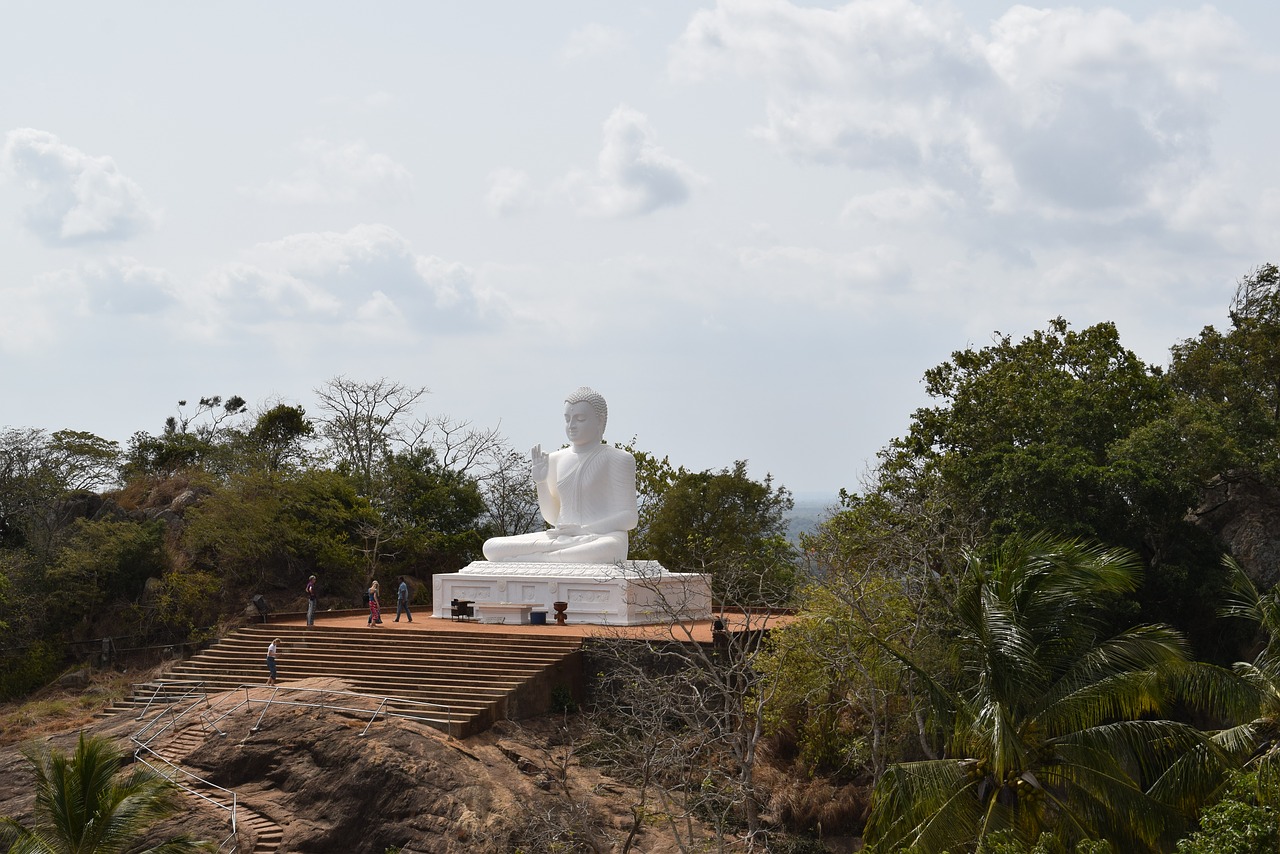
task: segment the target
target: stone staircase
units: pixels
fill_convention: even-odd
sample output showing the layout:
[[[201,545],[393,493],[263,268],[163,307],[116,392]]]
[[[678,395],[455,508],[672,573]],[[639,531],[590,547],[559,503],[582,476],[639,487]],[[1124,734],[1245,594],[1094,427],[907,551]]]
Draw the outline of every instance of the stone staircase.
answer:
[[[164,679],[137,686],[134,696],[107,711],[136,713],[146,705],[148,718],[164,723],[166,707],[178,718],[167,732],[150,744],[153,759],[174,766],[184,788],[206,802],[225,803],[227,792],[181,772],[185,758],[211,734],[195,715],[184,719],[182,712],[198,696],[250,686],[261,690],[266,680],[265,649],[274,637],[282,639],[277,659],[281,687],[305,678],[342,679],[354,691],[387,699],[386,710],[406,714],[459,738],[484,730],[496,720],[531,716],[551,710],[553,697],[563,691],[580,701],[582,681],[582,638],[521,631],[509,633],[398,629],[394,633],[322,626],[256,625],[239,629],[202,652],[176,665]],[[251,833],[253,854],[274,854],[281,846],[284,834],[280,825],[241,800],[236,808],[237,829]]]
[[[198,722],[191,720],[175,733],[152,744],[150,752],[144,757],[153,763],[157,758],[181,773],[165,773],[164,768],[157,769],[164,775],[173,779],[205,809],[211,803],[221,805],[224,810],[228,808],[227,791],[216,787],[199,778],[182,771],[185,757],[204,743],[209,734]],[[250,854],[274,854],[283,842],[283,828],[269,817],[257,811],[240,799],[235,808],[237,833],[217,850],[241,851],[239,841],[243,838],[242,834],[247,830],[254,841]]]
[[[497,720],[529,717],[551,711],[554,696],[563,693],[581,700],[581,638],[520,630],[507,633],[428,630],[371,631],[363,628],[313,627],[268,624],[243,627],[191,658],[174,666],[164,680],[139,686],[134,695],[111,711],[136,710],[150,698],[159,703],[189,688],[169,685],[169,681],[201,682],[210,694],[247,685],[262,686],[266,681],[265,651],[272,638],[281,638],[277,662],[280,685],[308,678],[341,678],[355,691],[388,698],[388,710],[411,715],[460,739],[485,729]]]

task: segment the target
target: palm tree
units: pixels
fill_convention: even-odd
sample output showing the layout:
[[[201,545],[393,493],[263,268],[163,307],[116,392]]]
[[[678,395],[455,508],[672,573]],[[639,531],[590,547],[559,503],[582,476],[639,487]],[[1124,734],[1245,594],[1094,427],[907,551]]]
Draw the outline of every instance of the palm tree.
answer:
[[[1131,553],[1044,537],[1008,540],[991,556],[967,555],[964,583],[956,603],[958,675],[952,688],[885,644],[925,685],[947,743],[944,758],[898,764],[889,768],[877,783],[866,833],[869,851],[930,853],[986,850],[992,833],[1032,843],[1047,830],[1069,844],[1082,839],[1106,839],[1123,852],[1157,851],[1159,836],[1180,817],[1173,808],[1152,798],[1143,790],[1173,759],[1203,743],[1203,736],[1190,726],[1147,718],[1160,712],[1169,677],[1181,670],[1187,658],[1181,636],[1166,626],[1137,626],[1109,636],[1106,606],[1138,585],[1141,567]]]
[[[1255,623],[1263,635],[1261,647],[1252,661],[1236,662],[1232,667],[1234,679],[1223,680],[1208,672],[1199,682],[1200,691],[1214,709],[1224,712],[1231,720],[1244,721],[1213,734],[1213,741],[1246,770],[1258,772],[1259,782],[1280,794],[1280,587],[1262,595],[1239,563],[1228,555],[1222,561],[1233,577],[1232,589],[1222,612],[1223,616],[1242,618]]]
[[[123,753],[107,737],[87,736],[81,731],[76,749],[70,756],[55,748],[27,752],[36,777],[35,824],[29,828],[8,817],[0,819],[0,826],[14,837],[9,854],[110,854],[134,850],[149,827],[179,811],[179,792],[173,784],[140,765],[127,773],[122,771]],[[212,850],[212,846],[183,835],[140,852],[140,854],[171,854]]]

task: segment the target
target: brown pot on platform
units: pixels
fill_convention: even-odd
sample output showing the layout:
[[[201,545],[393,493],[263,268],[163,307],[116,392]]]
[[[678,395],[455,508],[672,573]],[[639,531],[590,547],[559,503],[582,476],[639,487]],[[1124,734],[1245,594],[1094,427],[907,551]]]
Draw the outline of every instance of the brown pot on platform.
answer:
[[[555,620],[558,625],[566,625],[566,611],[569,603],[562,601],[558,601],[553,603],[553,607],[555,611]]]

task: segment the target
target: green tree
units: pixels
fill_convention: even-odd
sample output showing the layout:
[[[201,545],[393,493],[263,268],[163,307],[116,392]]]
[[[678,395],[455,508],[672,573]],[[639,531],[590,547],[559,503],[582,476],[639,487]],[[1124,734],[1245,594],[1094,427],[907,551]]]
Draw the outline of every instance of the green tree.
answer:
[[[655,454],[637,448],[637,441],[634,436],[628,444],[617,443],[616,446],[635,456],[638,503],[638,525],[629,535],[631,555],[645,555],[651,550],[650,533],[654,517],[662,505],[662,499],[666,492],[679,479],[689,476],[690,472],[682,466],[674,467],[667,456],[660,458]]]
[[[109,739],[81,734],[75,751],[70,756],[55,748],[26,754],[35,774],[35,820],[29,827],[8,816],[0,821],[13,840],[8,850],[13,854],[111,854],[135,851],[144,854],[169,854],[215,850],[213,845],[182,835],[141,850],[137,847],[151,827],[179,811],[180,794],[173,784],[140,765],[123,772],[123,754]]]
[[[121,470],[122,476],[127,480],[145,479],[164,480],[183,472],[198,470],[222,477],[237,469],[243,436],[235,421],[247,412],[247,405],[243,398],[234,395],[224,400],[220,395],[200,398],[194,412],[186,412],[187,400],[178,400],[178,415],[166,418],[163,430],[158,436],[140,430],[131,437]]]
[[[720,602],[730,604],[785,604],[796,582],[794,549],[786,538],[786,515],[794,505],[788,489],[774,485],[770,474],[761,482],[748,477],[746,461],[737,461],[734,466],[720,471],[680,472],[662,492],[650,519],[643,549],[636,556],[659,560],[669,571],[711,573],[713,592]]]
[[[72,627],[82,620],[87,626],[101,615],[107,606],[136,601],[140,598],[147,578],[162,576],[167,565],[163,547],[163,524],[156,522],[144,523],[106,518],[97,520],[78,519],[73,535],[59,553],[47,572],[45,589],[49,590],[49,609],[59,623]]]
[[[1211,537],[1188,520],[1188,512],[1224,457],[1225,433],[1200,419],[1200,405],[1182,396],[1162,374],[1122,346],[1115,326],[1105,322],[1077,332],[1059,317],[1019,342],[1002,335],[991,347],[954,353],[951,360],[925,373],[927,390],[940,404],[916,411],[908,436],[894,441],[882,456],[878,480],[868,493],[887,494],[892,509],[921,493],[936,501],[930,517],[948,525],[943,508],[961,522],[956,532],[965,539],[972,529],[996,539],[1048,531],[1128,548],[1141,556],[1148,568],[1129,614],[1117,613],[1119,622],[1166,620],[1186,630],[1198,650],[1225,656],[1214,609],[1228,583],[1218,567],[1220,550]]]
[[[0,430],[0,547],[26,546],[45,558],[54,552],[61,536],[76,517],[75,495],[107,486],[114,482],[119,455],[118,444],[87,432],[63,430],[48,435],[44,430],[30,428]]]
[[[915,411],[910,432],[896,447],[925,458],[955,491],[978,507],[990,532],[998,537],[1013,533],[1030,534],[1044,529],[1138,548],[1142,532],[1134,531],[1125,497],[1114,485],[1109,450],[1137,428],[1168,410],[1170,394],[1159,372],[1122,347],[1114,324],[1104,323],[1076,332],[1061,318],[1055,318],[1046,331],[1037,331],[1017,343],[1005,334],[992,347],[953,353],[951,360],[925,372],[927,394],[944,402],[940,405]]]
[[[189,510],[182,544],[195,568],[221,575],[240,587],[244,585],[299,589],[309,573],[325,576],[327,589],[336,591],[347,583],[354,594],[361,584],[358,556],[361,526],[377,522],[377,516],[365,498],[358,495],[351,480],[334,471],[306,470],[283,477],[261,472],[233,476],[226,487],[217,491]]]
[[[480,533],[481,518],[486,509],[480,489],[474,477],[439,464],[435,450],[429,447],[392,454],[387,459],[382,476],[381,500],[377,503],[382,525],[388,534],[388,548],[395,553],[395,572],[429,576],[432,572],[457,570],[479,556],[484,537]]]
[[[302,463],[306,457],[305,441],[315,434],[314,424],[306,417],[305,410],[300,406],[292,406],[281,403],[260,414],[245,437],[270,472]]]
[[[1230,310],[1231,329],[1225,335],[1209,325],[1196,338],[1187,340],[1173,347],[1170,374],[1174,387],[1197,402],[1231,441],[1224,449],[1231,454],[1233,464],[1252,469],[1274,484],[1280,477],[1280,459],[1275,451],[1280,440],[1280,270],[1273,264],[1262,265],[1239,282]]]
[[[213,455],[214,447],[211,442],[194,434],[167,431],[155,436],[144,431],[137,431],[130,438],[122,467],[122,476],[127,480],[146,478],[162,480],[187,470],[202,468],[205,461]]]
[[[846,780],[868,781],[881,775],[889,764],[918,753],[916,723],[921,704],[911,694],[896,660],[875,641],[883,637],[923,658],[925,639],[905,585],[898,579],[868,573],[865,578],[835,577],[803,587],[799,598],[805,605],[792,620],[771,629],[765,651],[755,665],[779,685],[767,709],[768,732],[782,744],[795,743],[801,767],[810,773],[830,774]]]
[[[1200,816],[1198,830],[1177,842],[1176,854],[1277,854],[1280,850],[1280,832],[1275,805],[1279,792],[1260,783],[1256,774],[1240,774],[1235,776],[1221,800],[1204,810]]]
[[[945,758],[892,765],[877,783],[866,835],[872,850],[922,852],[981,850],[993,832],[1006,831],[1027,844],[1051,830],[1067,845],[1082,839],[1104,839],[1126,852],[1159,851],[1160,835],[1179,821],[1175,809],[1146,795],[1145,788],[1173,759],[1205,743],[1199,733],[1186,725],[1156,718],[1165,703],[1167,680],[1185,667],[1185,649],[1181,637],[1167,626],[1138,626],[1109,636],[1106,605],[1139,584],[1140,566],[1130,553],[1042,537],[1008,539],[988,557],[972,555],[955,609],[962,630],[955,640],[961,675],[954,688],[932,675],[937,670],[893,650],[930,691],[934,716],[947,744]]]
[[[1231,677],[1216,668],[1205,668],[1197,674],[1196,695],[1202,698],[1209,711],[1224,715],[1235,724],[1213,734],[1213,741],[1248,772],[1255,774],[1259,783],[1274,792],[1280,793],[1280,588],[1261,594],[1241,565],[1229,556],[1222,561],[1232,575],[1233,587],[1222,610],[1223,616],[1243,620],[1252,625],[1260,635],[1260,647],[1253,660],[1235,662]]]
[[[992,835],[989,847],[989,854],[1116,854],[1115,849],[1108,843],[1095,840],[1080,840],[1073,848],[1068,848],[1053,833],[1043,833],[1032,843],[1025,842],[1008,832],[1001,832]]]

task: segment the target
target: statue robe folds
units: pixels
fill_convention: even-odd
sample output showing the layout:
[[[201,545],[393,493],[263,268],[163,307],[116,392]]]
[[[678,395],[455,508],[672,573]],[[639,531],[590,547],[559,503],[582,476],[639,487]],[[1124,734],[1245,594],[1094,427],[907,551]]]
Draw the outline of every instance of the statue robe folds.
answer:
[[[569,448],[549,453],[547,478],[536,483],[540,510],[545,520],[556,527],[542,532],[490,539],[483,546],[484,556],[491,562],[615,563],[627,559],[628,532],[638,524],[635,459],[630,453],[601,443],[587,449]]]

